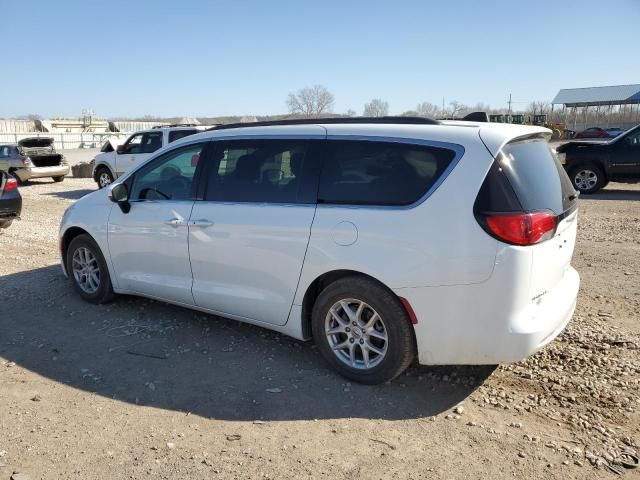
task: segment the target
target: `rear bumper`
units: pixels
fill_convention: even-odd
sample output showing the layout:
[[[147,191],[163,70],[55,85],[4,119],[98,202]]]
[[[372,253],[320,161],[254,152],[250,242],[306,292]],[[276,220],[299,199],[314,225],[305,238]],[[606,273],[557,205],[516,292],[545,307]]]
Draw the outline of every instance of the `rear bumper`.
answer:
[[[490,281],[483,284],[435,287],[396,289],[395,293],[409,300],[418,317],[418,322],[415,326],[419,363],[424,364],[444,364],[487,365],[520,361],[534,353],[557,337],[566,327],[574,313],[579,286],[579,275],[575,269],[568,267],[561,281],[543,296],[529,302],[523,307],[517,308],[509,291],[499,290],[496,296],[496,285]]]
[[[0,220],[6,220],[15,218],[20,216],[22,203],[21,197],[17,196],[13,198],[4,198],[0,199]]]
[[[27,179],[36,178],[55,177],[68,175],[70,171],[70,167],[67,165],[57,165],[59,166],[39,167],[30,167],[26,169],[29,173],[29,175]]]

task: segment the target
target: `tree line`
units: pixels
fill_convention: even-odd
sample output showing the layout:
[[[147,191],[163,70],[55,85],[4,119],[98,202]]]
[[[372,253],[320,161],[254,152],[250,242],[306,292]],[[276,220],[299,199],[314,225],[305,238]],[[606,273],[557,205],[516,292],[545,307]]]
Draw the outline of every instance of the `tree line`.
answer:
[[[490,115],[497,114],[520,114],[532,116],[546,114],[549,121],[570,123],[574,120],[578,123],[584,123],[596,125],[608,122],[612,124],[635,121],[640,118],[640,106],[606,107],[591,107],[575,111],[571,108],[564,111],[560,105],[552,109],[551,103],[547,101],[532,101],[524,108],[494,108],[481,102],[471,106],[452,99],[444,107],[426,101],[416,105],[415,109],[402,112],[399,116],[416,116],[432,118],[439,118],[460,119],[472,112],[483,111]],[[351,109],[343,113],[334,113],[333,109],[335,101],[334,95],[325,87],[320,84],[289,93],[286,103],[290,115],[295,117],[310,118],[325,116],[357,116],[357,112]],[[379,117],[391,115],[388,101],[378,98],[374,98],[363,106],[362,116],[369,117]]]

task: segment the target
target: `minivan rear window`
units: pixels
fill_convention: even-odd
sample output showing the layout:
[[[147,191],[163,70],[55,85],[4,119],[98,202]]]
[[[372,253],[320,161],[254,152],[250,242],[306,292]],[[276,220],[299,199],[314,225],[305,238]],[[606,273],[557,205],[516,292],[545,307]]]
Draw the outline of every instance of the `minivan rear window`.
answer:
[[[497,160],[500,168],[508,179],[524,211],[549,210],[559,215],[570,209],[577,200],[576,192],[558,159],[545,139],[535,138],[536,139],[525,140],[508,143],[503,149]]]
[[[455,152],[449,149],[429,146],[389,142],[342,140],[333,140],[328,143],[318,194],[318,203],[369,205],[409,205],[419,200],[442,175],[455,157]]]

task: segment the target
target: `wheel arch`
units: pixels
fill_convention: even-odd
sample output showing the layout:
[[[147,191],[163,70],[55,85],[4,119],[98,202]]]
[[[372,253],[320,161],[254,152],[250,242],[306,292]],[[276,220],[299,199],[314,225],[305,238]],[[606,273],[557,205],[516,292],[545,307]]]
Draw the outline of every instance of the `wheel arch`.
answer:
[[[567,174],[571,175],[571,171],[577,168],[586,166],[591,165],[597,167],[602,171],[605,178],[605,181],[609,182],[609,174],[607,166],[607,162],[601,159],[597,158],[593,158],[580,157],[572,160],[566,165]]]
[[[63,260],[66,266],[66,259],[68,248],[73,239],[81,235],[85,234],[93,238],[93,237],[89,232],[82,228],[76,226],[72,226],[65,231],[60,239],[60,252]]]
[[[100,169],[102,168],[106,168],[111,174],[114,179],[114,181],[117,177],[117,176],[114,171],[110,164],[104,161],[101,161],[94,166],[93,174],[93,178],[97,183],[98,179],[97,176]]]
[[[302,333],[304,338],[312,338],[312,312],[316,301],[321,292],[330,284],[345,277],[358,276],[372,281],[380,285],[393,294],[397,296],[390,287],[380,280],[372,276],[360,271],[347,269],[339,269],[326,272],[320,275],[313,280],[306,289],[302,300],[301,317],[301,321]],[[408,311],[403,299],[398,298],[404,309],[411,319],[411,312]]]

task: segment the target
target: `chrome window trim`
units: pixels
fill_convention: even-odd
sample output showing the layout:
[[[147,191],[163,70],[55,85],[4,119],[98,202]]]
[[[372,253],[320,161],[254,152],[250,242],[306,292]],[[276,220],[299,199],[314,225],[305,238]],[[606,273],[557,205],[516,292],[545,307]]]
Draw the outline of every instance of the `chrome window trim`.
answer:
[[[434,183],[417,201],[407,205],[392,205],[320,203],[294,203],[246,202],[234,202],[215,200],[192,200],[198,202],[215,203],[233,205],[263,205],[302,206],[315,205],[321,208],[332,208],[377,209],[385,210],[389,209],[400,210],[412,209],[422,204],[434,193],[450,174],[465,153],[465,149],[462,145],[454,143],[404,137],[395,137],[359,135],[295,134],[269,135],[246,135],[229,135],[191,139],[177,145],[170,144],[173,148],[160,150],[151,157],[123,176],[117,179],[118,183],[124,181],[146,165],[161,156],[175,150],[199,143],[211,143],[228,141],[257,140],[327,140],[350,141],[365,141],[410,144],[448,149],[455,152],[455,156],[439,178]]]

